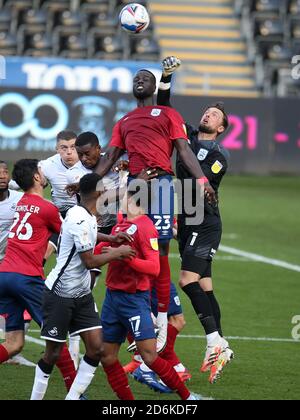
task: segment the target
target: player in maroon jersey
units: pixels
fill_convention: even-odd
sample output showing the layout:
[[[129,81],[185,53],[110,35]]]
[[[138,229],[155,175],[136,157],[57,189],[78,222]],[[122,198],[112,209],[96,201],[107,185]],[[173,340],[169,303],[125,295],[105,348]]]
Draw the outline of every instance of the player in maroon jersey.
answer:
[[[137,100],[137,108],[123,117],[114,127],[111,141],[106,156],[97,169],[100,176],[104,176],[126,150],[129,157],[129,169],[130,173],[129,184],[143,170],[156,170],[155,174],[158,180],[165,184],[162,189],[159,185],[156,191],[156,200],[151,201],[151,207],[148,211],[148,215],[154,223],[159,233],[160,271],[155,285],[158,299],[158,313],[157,322],[160,329],[158,340],[158,347],[161,351],[166,344],[168,320],[167,315],[170,298],[170,268],[168,259],[169,249],[169,243],[173,235],[172,231],[174,215],[174,196],[173,173],[171,163],[171,158],[175,148],[193,177],[199,180],[200,184],[205,187],[207,193],[211,200],[215,199],[214,191],[202,171],[196,157],[189,147],[184,120],[176,110],[163,106],[154,105],[154,94],[156,90],[156,80],[154,75],[146,70],[141,70],[135,76],[133,82],[133,93]]]
[[[20,353],[24,345],[24,323],[23,314],[26,309],[35,321],[41,326],[42,322],[42,297],[44,286],[44,280],[43,261],[49,239],[52,234],[60,232],[61,222],[58,210],[54,205],[43,198],[43,190],[47,182],[38,166],[38,160],[25,159],[17,162],[14,167],[13,178],[25,193],[17,205],[13,224],[10,231],[6,255],[0,266],[0,315],[6,319],[6,340],[0,347],[0,365],[16,354]],[[63,376],[67,389],[69,390],[76,375],[75,367],[66,345],[62,351],[57,365]]]
[[[156,336],[151,311],[150,296],[151,282],[158,274],[160,269],[159,258],[158,235],[157,231],[151,220],[146,216],[143,206],[144,201],[131,192],[129,190],[124,200],[127,205],[125,212],[128,217],[113,228],[113,233],[123,232],[131,235],[133,240],[130,244],[136,253],[136,257],[129,261],[113,261],[109,265],[106,281],[107,290],[102,310],[101,319],[103,330],[104,352],[101,362],[110,384],[119,399],[126,400],[134,399],[125,373],[118,359],[118,355],[121,345],[126,339],[128,331],[134,336],[138,351],[149,368],[158,375],[171,390],[177,393],[184,400],[197,400],[202,398],[190,392],[186,387],[170,363],[158,356],[156,349]],[[100,253],[105,252],[108,242],[97,245],[95,252]],[[118,247],[115,243],[112,247]]]

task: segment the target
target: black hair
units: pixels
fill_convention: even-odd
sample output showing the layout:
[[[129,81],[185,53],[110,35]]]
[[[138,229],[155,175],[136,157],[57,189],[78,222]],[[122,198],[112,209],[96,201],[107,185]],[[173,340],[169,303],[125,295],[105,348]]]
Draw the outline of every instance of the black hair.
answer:
[[[153,78],[156,84],[156,76],[149,70],[145,69],[141,69],[137,71],[136,75],[141,72],[146,72],[150,74]]]
[[[99,182],[102,178],[96,173],[90,173],[81,178],[79,185],[79,190],[81,195],[84,196],[88,196],[97,190],[97,186]]]
[[[99,140],[96,134],[92,132],[83,132],[85,133],[81,133],[77,138],[75,144],[76,147],[82,147],[88,145],[95,146],[93,147],[100,146]]]
[[[223,114],[223,125],[226,131],[229,126],[229,121],[228,116],[225,111],[225,104],[222,102],[218,102],[213,104],[212,104],[206,107],[205,112],[209,109],[212,108],[216,108],[220,110]]]
[[[39,161],[36,159],[23,159],[16,162],[13,169],[12,176],[13,180],[18,184],[23,191],[27,191],[34,186],[34,177],[38,172],[38,165]]]
[[[8,166],[7,162],[0,160],[0,164],[4,164],[4,165]]]
[[[57,134],[57,142],[60,142],[58,141],[63,140],[68,141],[73,139],[77,139],[77,137],[76,133],[70,130],[63,130]]]

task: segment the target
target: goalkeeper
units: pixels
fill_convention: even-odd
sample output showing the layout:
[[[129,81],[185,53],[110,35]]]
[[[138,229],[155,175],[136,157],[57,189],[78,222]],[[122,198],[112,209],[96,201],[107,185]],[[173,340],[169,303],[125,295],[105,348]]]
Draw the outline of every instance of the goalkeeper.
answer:
[[[222,223],[218,203],[213,204],[205,200],[204,209],[204,221],[199,225],[190,226],[186,220],[192,216],[184,213],[185,207],[183,205],[183,214],[178,215],[178,236],[179,248],[182,260],[180,279],[180,285],[185,294],[189,297],[195,312],[205,331],[207,339],[207,351],[201,368],[201,372],[210,372],[209,380],[212,384],[218,379],[224,366],[234,357],[233,353],[223,335],[221,324],[221,310],[213,290],[212,271],[212,262],[220,244],[222,233]],[[228,118],[224,109],[224,104],[219,102],[208,106],[200,120],[198,130],[186,123],[190,146],[197,158],[203,172],[217,194],[221,182],[228,169],[229,154],[216,139],[225,132],[229,124]],[[173,73],[180,67],[181,63],[177,57],[168,57],[162,61],[163,73],[159,87],[158,100],[158,105],[170,106],[171,82]],[[192,177],[178,155],[176,168],[177,176],[182,181]],[[192,197],[192,203],[196,202],[195,197]]]

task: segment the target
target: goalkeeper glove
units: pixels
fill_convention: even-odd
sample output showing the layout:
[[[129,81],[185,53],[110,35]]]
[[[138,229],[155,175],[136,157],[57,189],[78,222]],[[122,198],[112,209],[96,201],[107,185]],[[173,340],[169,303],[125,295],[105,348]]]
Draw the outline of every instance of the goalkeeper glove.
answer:
[[[181,64],[181,60],[174,56],[169,56],[171,57],[167,57],[162,61],[163,75],[165,77],[167,77],[171,75],[179,68]]]

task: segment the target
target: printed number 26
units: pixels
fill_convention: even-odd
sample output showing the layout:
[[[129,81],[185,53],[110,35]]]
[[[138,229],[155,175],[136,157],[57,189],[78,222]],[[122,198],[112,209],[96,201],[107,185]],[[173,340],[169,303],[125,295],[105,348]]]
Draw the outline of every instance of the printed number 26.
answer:
[[[33,233],[33,229],[30,223],[28,223],[28,219],[29,219],[32,213],[28,212],[27,212],[23,218],[20,223],[20,215],[17,211],[14,216],[14,221],[9,234],[9,238],[11,239],[17,236],[18,239],[24,241],[31,239]],[[18,225],[19,222],[19,225],[16,231],[17,232],[13,232],[14,228]],[[21,233],[24,227],[25,231],[26,229],[25,233]]]

